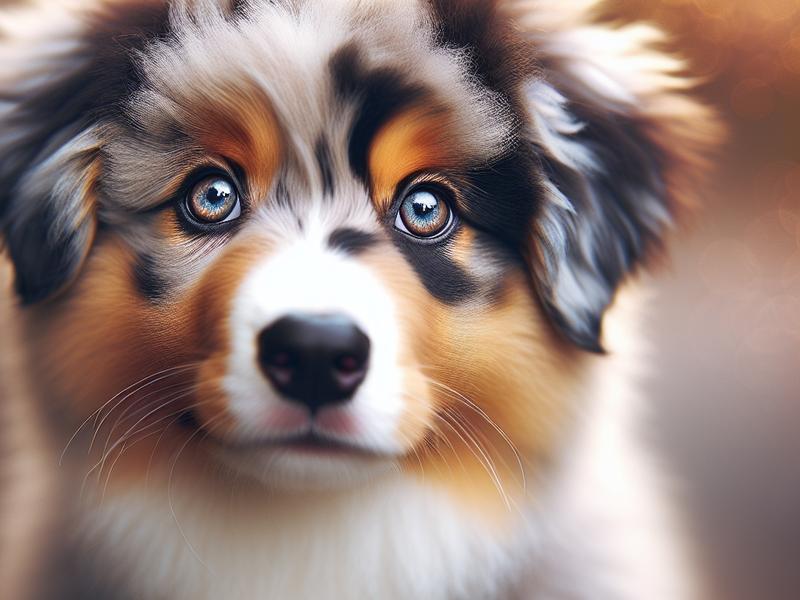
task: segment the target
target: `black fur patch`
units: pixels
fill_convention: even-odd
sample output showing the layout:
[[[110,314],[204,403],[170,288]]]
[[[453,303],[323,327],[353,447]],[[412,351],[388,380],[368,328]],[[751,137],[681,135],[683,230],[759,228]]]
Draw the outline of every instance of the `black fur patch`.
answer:
[[[369,184],[368,157],[370,145],[379,128],[395,114],[407,106],[422,99],[429,93],[420,85],[407,81],[407,77],[402,71],[385,68],[366,70],[358,48],[353,44],[348,44],[339,49],[330,59],[330,68],[337,93],[344,98],[355,99],[359,104],[358,114],[350,134],[348,153],[352,170],[365,184]]]
[[[164,299],[167,296],[169,285],[165,278],[159,273],[155,259],[150,255],[144,254],[139,256],[134,268],[133,276],[138,289],[144,297],[153,302],[157,302]]]
[[[520,146],[516,152],[501,159],[489,167],[469,172],[465,177],[465,181],[460,187],[464,217],[477,228],[491,234],[511,248],[518,252],[526,246],[530,237],[531,229],[530,225],[537,212],[541,202],[539,161],[530,148]]]
[[[38,214],[27,221],[24,227],[11,229],[7,234],[9,252],[16,268],[15,288],[23,303],[32,304],[42,301],[59,291],[72,278],[79,267],[85,253],[85,238],[89,235],[81,228],[56,237],[53,233],[51,225],[55,216],[49,204],[45,203]]]
[[[471,57],[475,76],[488,87],[504,95],[519,115],[526,115],[525,103],[522,93],[522,83],[538,74],[538,69],[534,57],[534,51],[499,8],[497,0],[430,0],[435,20],[438,25],[438,42],[443,46],[466,50]]]
[[[448,256],[448,248],[452,240],[443,241],[436,244],[430,244],[422,243],[398,232],[395,238],[395,244],[407,259],[428,291],[441,302],[452,305],[462,303],[476,296],[480,291],[479,282]]]
[[[323,186],[323,193],[329,196],[333,194],[335,184],[331,159],[330,149],[327,142],[324,138],[320,138],[315,147],[315,155],[319,168]]]
[[[230,13],[233,17],[238,18],[247,17],[247,10],[249,6],[249,0],[230,0]]]
[[[352,255],[357,255],[371,248],[380,242],[380,238],[376,234],[349,228],[343,228],[335,231],[330,235],[328,242],[329,247]]]

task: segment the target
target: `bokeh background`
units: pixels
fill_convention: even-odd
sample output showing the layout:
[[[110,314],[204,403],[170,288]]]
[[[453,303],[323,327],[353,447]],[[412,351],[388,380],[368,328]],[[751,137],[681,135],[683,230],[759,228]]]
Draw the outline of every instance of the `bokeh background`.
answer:
[[[637,17],[656,23],[672,35],[672,45],[688,59],[701,80],[700,93],[719,110],[729,127],[729,140],[715,159],[716,168],[701,195],[701,207],[689,226],[672,239],[671,262],[646,282],[653,291],[647,324],[655,367],[645,384],[655,403],[649,430],[681,481],[684,501],[700,546],[700,559],[711,580],[714,600],[798,600],[800,596],[800,0],[608,0],[608,15],[622,21]]]
[[[729,128],[729,141],[719,154],[718,166],[702,196],[700,211],[686,230],[675,237],[671,248],[672,262],[649,282],[654,292],[648,320],[655,367],[647,385],[656,403],[652,424],[655,436],[684,482],[685,499],[718,600],[800,600],[800,0],[613,0],[607,4],[612,16],[645,18],[672,33],[675,47],[691,61],[693,71],[702,77],[701,93],[721,112]]]

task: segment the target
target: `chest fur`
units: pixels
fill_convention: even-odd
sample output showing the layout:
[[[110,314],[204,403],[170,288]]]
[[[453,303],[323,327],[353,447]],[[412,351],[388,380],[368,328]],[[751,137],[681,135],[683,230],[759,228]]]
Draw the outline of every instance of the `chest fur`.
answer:
[[[521,550],[530,538],[523,519],[513,527],[490,526],[476,515],[465,514],[450,498],[412,482],[399,480],[353,494],[309,498],[249,498],[194,496],[179,492],[131,496],[105,501],[90,512],[85,529],[87,546],[98,549],[95,560],[117,571],[110,576],[136,597],[181,599],[224,598],[372,598],[399,599],[416,598],[445,599],[494,597],[509,585],[518,567]]]

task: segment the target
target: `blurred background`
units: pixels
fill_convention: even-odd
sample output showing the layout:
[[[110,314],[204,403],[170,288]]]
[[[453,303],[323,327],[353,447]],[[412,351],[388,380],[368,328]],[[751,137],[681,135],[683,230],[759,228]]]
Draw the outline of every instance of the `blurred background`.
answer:
[[[800,596],[800,0],[608,0],[608,16],[622,20],[641,18],[656,23],[672,35],[675,49],[687,57],[702,80],[701,94],[721,112],[731,132],[692,224],[673,239],[671,263],[647,281],[654,292],[647,325],[653,344],[654,369],[646,385],[655,401],[651,432],[683,483],[684,497],[700,546],[704,569],[710,574],[715,600],[797,600]]]
[[[608,3],[612,16],[653,21],[672,34],[677,49],[686,56],[704,81],[700,91],[722,113],[731,133],[693,223],[673,240],[670,265],[652,278],[653,300],[649,325],[656,368],[647,384],[656,403],[652,424],[659,443],[685,483],[684,493],[718,600],[797,600],[800,596],[800,0],[614,0]]]

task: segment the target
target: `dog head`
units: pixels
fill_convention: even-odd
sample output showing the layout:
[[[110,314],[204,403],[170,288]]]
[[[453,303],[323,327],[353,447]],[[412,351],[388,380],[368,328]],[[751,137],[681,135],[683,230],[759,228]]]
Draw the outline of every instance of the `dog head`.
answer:
[[[661,38],[650,28],[598,26],[590,2],[433,0],[387,1],[97,0],[89,4],[44,3],[58,18],[25,8],[4,17],[0,51],[0,212],[29,331],[33,375],[75,428],[89,418],[99,474],[117,465],[113,481],[138,481],[147,470],[167,469],[178,453],[213,460],[271,486],[314,485],[357,480],[389,468],[440,473],[449,484],[494,490],[519,479],[518,467],[534,472],[549,459],[574,407],[574,388],[588,354],[602,352],[602,319],[620,283],[657,247],[688,190],[714,128],[710,114],[687,96],[681,63],[653,49]]]

